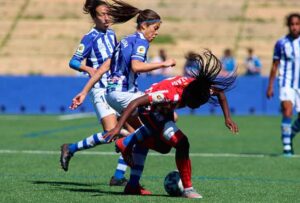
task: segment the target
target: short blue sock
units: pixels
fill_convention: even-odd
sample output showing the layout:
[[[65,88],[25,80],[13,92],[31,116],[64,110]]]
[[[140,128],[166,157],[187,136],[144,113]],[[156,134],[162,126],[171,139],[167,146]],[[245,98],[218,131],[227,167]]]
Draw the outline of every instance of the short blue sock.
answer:
[[[73,154],[78,150],[77,145],[77,143],[73,143],[68,145],[69,151]]]

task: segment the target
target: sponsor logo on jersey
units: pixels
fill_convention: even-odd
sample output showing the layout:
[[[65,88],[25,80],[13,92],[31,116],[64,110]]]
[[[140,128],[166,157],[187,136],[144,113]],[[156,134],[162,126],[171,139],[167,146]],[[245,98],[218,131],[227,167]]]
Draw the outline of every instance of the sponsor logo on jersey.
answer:
[[[83,54],[85,48],[84,44],[80,44],[78,47],[76,52],[80,54]]]
[[[160,103],[165,100],[164,94],[160,92],[154,92],[156,93],[152,93],[152,99],[153,103]]]
[[[143,46],[138,46],[137,49],[137,54],[143,56],[144,56],[146,52],[146,48]]]

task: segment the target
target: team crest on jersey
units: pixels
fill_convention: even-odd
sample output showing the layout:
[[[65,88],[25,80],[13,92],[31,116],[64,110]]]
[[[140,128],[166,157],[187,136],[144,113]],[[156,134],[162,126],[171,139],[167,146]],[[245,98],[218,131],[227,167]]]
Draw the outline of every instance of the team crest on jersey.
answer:
[[[156,93],[152,93],[152,99],[153,103],[160,103],[165,100],[164,94],[160,92],[154,92]]]
[[[146,52],[146,48],[143,46],[139,46],[137,49],[137,54],[140,55],[144,56]]]
[[[80,44],[77,49],[77,53],[83,54],[81,53],[83,53],[85,48],[84,44]]]

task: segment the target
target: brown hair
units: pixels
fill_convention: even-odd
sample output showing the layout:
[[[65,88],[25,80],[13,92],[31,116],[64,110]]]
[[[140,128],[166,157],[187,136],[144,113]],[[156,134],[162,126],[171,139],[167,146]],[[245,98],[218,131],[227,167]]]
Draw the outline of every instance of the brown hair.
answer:
[[[127,22],[128,21],[137,15],[138,15],[137,18],[136,22],[137,24],[137,28],[140,28],[140,25],[145,22],[147,25],[152,24],[158,22],[162,21],[161,20],[160,16],[154,11],[150,9],[141,10],[121,0],[111,0],[114,2],[111,4],[108,3],[109,11],[110,12],[108,12],[112,19],[112,22],[116,24],[121,23]]]
[[[95,18],[97,14],[96,9],[99,6],[103,5],[108,6],[108,5],[105,1],[99,0],[86,0],[84,6],[83,5],[83,10],[85,14],[90,14],[91,18]]]

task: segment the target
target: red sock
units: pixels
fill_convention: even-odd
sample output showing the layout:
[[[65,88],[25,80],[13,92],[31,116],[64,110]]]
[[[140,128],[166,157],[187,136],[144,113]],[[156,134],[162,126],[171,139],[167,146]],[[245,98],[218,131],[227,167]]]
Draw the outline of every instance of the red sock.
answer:
[[[191,162],[189,158],[184,158],[186,159],[176,159],[176,164],[180,174],[184,189],[185,188],[187,188],[192,187],[191,176]]]

